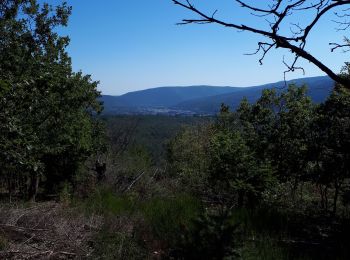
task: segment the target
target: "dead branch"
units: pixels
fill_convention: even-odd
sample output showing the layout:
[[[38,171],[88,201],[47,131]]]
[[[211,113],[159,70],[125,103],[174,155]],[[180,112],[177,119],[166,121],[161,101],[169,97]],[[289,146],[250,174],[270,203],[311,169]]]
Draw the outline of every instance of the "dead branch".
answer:
[[[126,188],[124,192],[125,192],[129,191],[136,182],[140,179],[142,179],[140,178],[144,175],[145,171],[144,171],[140,174],[139,174],[137,178],[133,180],[131,184]]]
[[[0,224],[0,227],[13,229],[21,231],[36,231],[40,232],[45,231],[49,231],[49,229],[43,229],[29,228],[20,226],[12,225],[4,224]]]

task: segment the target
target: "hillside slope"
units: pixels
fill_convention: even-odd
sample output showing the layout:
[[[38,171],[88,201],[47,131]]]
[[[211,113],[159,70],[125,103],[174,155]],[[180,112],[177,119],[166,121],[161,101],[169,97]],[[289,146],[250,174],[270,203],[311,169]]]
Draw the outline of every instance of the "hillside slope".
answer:
[[[132,92],[119,96],[102,96],[102,101],[104,102],[105,110],[108,111],[112,111],[119,108],[123,111],[128,109],[158,107],[168,108],[176,105],[179,103],[200,98],[204,98],[208,97],[227,93],[231,93],[235,91],[235,89],[239,90],[239,88],[229,87],[203,86],[190,86],[188,87],[163,87],[155,88]]]
[[[170,87],[163,87],[148,89],[140,91],[132,92],[119,96],[112,96],[104,95],[100,100],[104,102],[105,114],[211,114],[215,113],[219,110],[221,103],[225,103],[233,109],[237,107],[243,97],[247,97],[250,102],[256,101],[261,95],[263,89],[277,88],[283,90],[286,85],[284,81],[252,87],[222,87],[208,86]],[[306,84],[309,89],[309,94],[314,102],[320,102],[326,99],[334,85],[333,81],[328,76],[315,77],[291,80],[286,84],[295,84],[299,86]]]
[[[276,88],[279,90],[285,89],[285,82],[276,82],[278,83],[265,84],[265,85],[250,87],[240,88],[240,90],[230,93],[220,95],[182,102],[173,107],[173,109],[184,110],[190,110],[197,113],[214,113],[218,111],[222,102],[228,105],[234,110],[239,104],[243,97],[245,97],[251,102],[255,102],[261,95],[263,89],[267,89]],[[297,80],[288,81],[287,84],[296,84],[297,86],[301,86],[305,83],[308,87],[308,94],[312,99],[313,101],[318,103],[321,102],[327,98],[334,86],[334,82],[328,77],[311,77],[313,78],[295,79]]]

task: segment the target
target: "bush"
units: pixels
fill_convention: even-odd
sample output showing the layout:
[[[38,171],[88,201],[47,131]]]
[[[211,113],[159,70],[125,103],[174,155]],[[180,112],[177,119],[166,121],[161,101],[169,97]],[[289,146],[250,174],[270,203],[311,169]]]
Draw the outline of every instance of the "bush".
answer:
[[[59,198],[60,202],[67,206],[68,205],[71,203],[72,197],[72,186],[67,182],[65,182],[59,194]]]
[[[2,251],[6,249],[8,245],[8,241],[4,236],[0,234],[0,251]]]
[[[143,207],[143,213],[145,218],[151,229],[152,233],[155,238],[166,242],[170,245],[174,245],[180,238],[181,234],[192,228],[193,222],[199,215],[201,210],[200,202],[193,198],[186,195],[179,195],[173,198],[157,198],[147,201]]]
[[[122,260],[127,259],[146,259],[146,251],[131,235],[124,232],[119,232],[111,230],[108,226],[105,226],[97,235],[94,240],[94,248],[95,250],[92,259],[118,259]]]
[[[250,260],[259,259],[267,260],[272,259],[277,259],[284,260],[293,259],[287,249],[282,247],[275,241],[268,236],[263,236],[256,240],[251,242],[249,242],[243,247],[241,251],[241,255],[242,259]]]
[[[228,212],[220,215],[209,214],[205,213],[193,223],[193,227],[185,233],[173,253],[175,258],[180,259],[211,259],[215,260],[228,259],[232,259],[238,256],[237,251],[237,238],[238,224],[236,224],[231,214]]]
[[[125,195],[121,196],[118,196],[110,190],[105,188],[98,188],[87,200],[83,202],[83,207],[86,213],[91,214],[93,213],[101,215],[112,215],[131,214],[136,210],[136,206],[137,202],[131,197]]]

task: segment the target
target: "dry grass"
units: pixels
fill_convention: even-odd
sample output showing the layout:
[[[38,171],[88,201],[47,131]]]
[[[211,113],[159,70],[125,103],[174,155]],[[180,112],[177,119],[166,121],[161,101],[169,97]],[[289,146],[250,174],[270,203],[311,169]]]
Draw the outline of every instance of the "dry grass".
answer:
[[[34,204],[29,206],[21,205],[4,205],[0,206],[0,236],[2,243],[2,248],[0,248],[0,259],[81,259],[88,258],[93,254],[92,239],[95,233],[100,230],[103,221],[102,217],[94,215],[87,216],[73,208],[68,208],[63,205],[53,202]]]

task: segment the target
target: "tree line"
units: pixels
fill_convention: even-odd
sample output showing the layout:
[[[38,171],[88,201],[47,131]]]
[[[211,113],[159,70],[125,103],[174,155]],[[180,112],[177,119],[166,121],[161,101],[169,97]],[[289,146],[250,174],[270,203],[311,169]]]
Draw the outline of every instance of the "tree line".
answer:
[[[307,94],[307,86],[299,87],[291,85],[286,89],[276,89],[264,90],[260,98],[252,105],[244,98],[236,111],[230,111],[229,106],[223,104],[215,123],[185,129],[170,142],[168,153],[168,173],[177,180],[181,191],[190,194],[201,201],[206,209],[204,214],[205,218],[200,221],[201,229],[190,233],[191,240],[206,232],[212,232],[210,237],[202,237],[199,242],[184,244],[192,249],[206,240],[205,248],[195,254],[200,258],[210,255],[212,260],[235,256],[234,252],[240,247],[237,243],[249,244],[255,231],[263,239],[272,239],[277,229],[277,242],[293,237],[292,241],[307,241],[305,246],[311,251],[312,243],[328,246],[337,240],[338,246],[331,245],[334,251],[331,255],[341,254],[345,242],[350,200],[350,149],[350,91],[338,83],[326,101],[320,104],[313,103]],[[342,70],[341,77],[349,76],[349,65]],[[246,233],[243,237],[237,230],[237,222]],[[248,213],[241,219],[236,215],[243,211]],[[322,237],[318,230],[328,229]],[[268,248],[271,255],[277,245]],[[343,231],[338,233],[336,225]],[[283,257],[287,257],[287,253],[283,253]]]
[[[196,129],[189,129],[185,131],[172,141],[169,158],[171,165],[171,170],[177,173],[180,179],[186,183],[190,190],[220,204],[227,208],[259,205],[265,196],[274,194],[276,187],[282,185],[288,187],[292,198],[304,195],[299,191],[306,183],[312,185],[318,193],[319,205],[322,209],[331,211],[335,215],[341,200],[343,206],[347,205],[349,193],[349,161],[350,152],[348,148],[350,140],[350,94],[348,90],[338,85],[323,104],[314,104],[307,95],[307,88],[291,85],[285,90],[272,89],[263,91],[262,95],[255,104],[251,104],[244,98],[237,110],[231,112],[228,106],[222,105],[220,114],[215,124]],[[343,70],[348,72],[348,66]],[[304,192],[310,192],[305,188]]]

